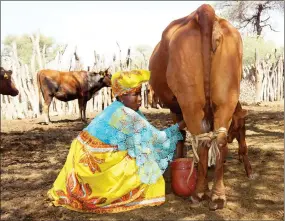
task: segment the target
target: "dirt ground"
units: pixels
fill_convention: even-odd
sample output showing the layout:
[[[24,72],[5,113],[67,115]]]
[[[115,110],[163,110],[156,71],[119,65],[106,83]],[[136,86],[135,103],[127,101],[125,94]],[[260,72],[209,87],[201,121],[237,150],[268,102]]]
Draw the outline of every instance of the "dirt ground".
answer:
[[[56,121],[51,125],[42,125],[43,118],[33,119],[1,121],[1,220],[109,220],[284,220],[284,106],[282,101],[277,103],[263,103],[258,106],[242,106],[250,111],[246,123],[247,135],[246,139],[249,150],[249,156],[256,178],[252,180],[247,179],[243,166],[238,160],[238,145],[236,141],[229,145],[229,154],[226,161],[224,182],[226,187],[227,207],[222,210],[214,211],[208,211],[207,201],[196,208],[190,208],[189,200],[178,197],[172,193],[169,175],[169,170],[165,175],[166,181],[166,203],[158,207],[148,207],[118,214],[101,214],[81,213],[58,207],[51,206],[47,200],[46,193],[52,185],[64,163],[72,140],[86,125],[76,120],[77,116],[52,116],[51,120]],[[142,109],[149,121],[158,128],[164,128],[172,124],[168,109],[159,110],[155,109],[148,110]],[[88,115],[90,122],[96,113]]]

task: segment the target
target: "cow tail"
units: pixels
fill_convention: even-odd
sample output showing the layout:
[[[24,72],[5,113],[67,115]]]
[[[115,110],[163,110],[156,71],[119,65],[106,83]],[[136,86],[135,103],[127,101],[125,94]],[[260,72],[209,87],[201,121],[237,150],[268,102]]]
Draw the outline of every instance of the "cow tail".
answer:
[[[41,115],[42,113],[42,106],[41,91],[42,93],[41,89],[40,78],[40,72],[41,74],[40,70],[37,74],[37,83],[38,89],[39,103],[39,111]]]
[[[211,104],[210,83],[211,64],[212,42],[212,37],[213,27],[215,19],[215,12],[213,8],[209,5],[203,4],[197,11],[197,21],[200,27],[202,51],[202,59],[204,70],[204,89],[206,102],[205,109],[205,115],[210,114],[211,110]]]

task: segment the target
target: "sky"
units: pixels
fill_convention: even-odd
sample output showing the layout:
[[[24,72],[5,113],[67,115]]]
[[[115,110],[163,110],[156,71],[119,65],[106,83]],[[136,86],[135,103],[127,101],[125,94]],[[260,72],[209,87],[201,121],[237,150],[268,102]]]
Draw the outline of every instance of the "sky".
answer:
[[[69,61],[76,44],[78,53],[85,66],[92,65],[94,58],[94,49],[99,54],[105,56],[107,64],[111,62],[114,53],[118,54],[119,49],[116,42],[118,42],[121,48],[123,57],[125,57],[129,46],[133,50],[136,45],[150,45],[153,49],[160,40],[162,32],[171,21],[188,15],[204,3],[212,4],[213,2],[206,1],[103,1],[17,1],[1,1],[1,41],[9,34],[21,35],[26,33],[29,34],[39,30],[44,35],[52,37],[59,43],[67,43],[68,47],[66,59]],[[274,40],[278,46],[284,45],[284,16],[277,13],[272,15],[275,20],[275,26],[280,32],[269,32],[264,38]]]

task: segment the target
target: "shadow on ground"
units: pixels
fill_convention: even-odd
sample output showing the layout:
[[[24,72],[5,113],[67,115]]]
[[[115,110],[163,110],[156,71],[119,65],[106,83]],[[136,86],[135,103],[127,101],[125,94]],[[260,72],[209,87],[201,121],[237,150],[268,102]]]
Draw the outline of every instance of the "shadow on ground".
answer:
[[[124,213],[114,214],[96,214],[80,213],[57,207],[50,206],[45,194],[52,185],[64,163],[72,141],[86,125],[77,120],[55,118],[52,125],[42,125],[36,120],[25,120],[5,121],[1,135],[1,220],[57,220],[61,219],[68,220],[176,220],[180,219],[205,220],[253,219],[258,220],[264,219],[273,220],[280,220],[284,218],[284,182],[283,178],[284,170],[284,156],[283,147],[284,129],[283,112],[269,111],[263,110],[261,111],[252,111],[247,118],[247,131],[252,132],[246,137],[249,148],[249,156],[254,172],[259,176],[254,180],[250,180],[246,177],[243,166],[238,160],[237,149],[237,143],[230,144],[229,148],[232,158],[225,163],[225,184],[228,203],[225,209],[213,212],[209,211],[206,202],[199,207],[194,209],[189,207],[189,200],[180,198],[172,193],[169,170],[164,174],[166,181],[166,203],[158,207],[148,207]],[[152,124],[158,128],[165,128],[173,124],[168,111],[162,110],[145,111],[146,116]],[[90,122],[92,118],[87,120]]]

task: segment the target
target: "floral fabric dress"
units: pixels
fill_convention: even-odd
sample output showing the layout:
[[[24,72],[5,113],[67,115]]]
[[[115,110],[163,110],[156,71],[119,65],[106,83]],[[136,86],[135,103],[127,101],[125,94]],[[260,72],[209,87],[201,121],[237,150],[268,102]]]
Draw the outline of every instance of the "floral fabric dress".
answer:
[[[131,109],[126,107],[119,101],[115,101],[102,112],[94,118],[92,122],[84,129],[72,143],[64,166],[60,172],[52,187],[48,192],[48,196],[52,199],[55,206],[63,206],[70,209],[82,212],[109,213],[122,212],[146,206],[160,205],[165,202],[165,183],[162,175],[173,157],[177,142],[183,138],[176,124],[162,131],[158,130],[149,123],[140,111],[135,112]]]

